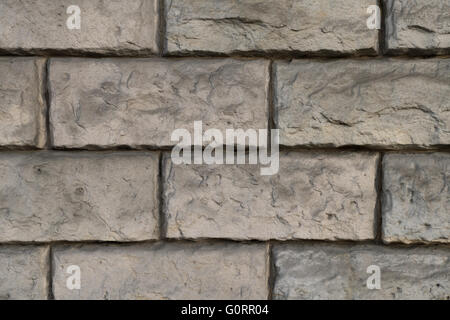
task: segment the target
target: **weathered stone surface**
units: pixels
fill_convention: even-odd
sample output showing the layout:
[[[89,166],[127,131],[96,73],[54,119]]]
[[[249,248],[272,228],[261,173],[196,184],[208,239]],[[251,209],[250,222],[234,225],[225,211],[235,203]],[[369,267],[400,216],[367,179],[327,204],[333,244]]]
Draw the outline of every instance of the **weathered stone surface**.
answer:
[[[114,240],[127,241],[154,239],[158,237],[158,214],[157,185],[158,163],[157,154],[149,153],[82,153],[41,152],[37,153],[0,153],[0,238],[0,242],[19,241],[46,241],[67,240],[71,241],[96,240],[110,241]]]
[[[375,179],[378,155],[366,153],[308,153],[293,152],[280,154],[280,167],[278,175],[268,176],[261,176],[257,165],[174,165],[167,156],[164,163],[164,188],[163,195],[164,211],[167,221],[167,237],[172,238],[214,238],[253,239],[265,240],[270,239],[325,239],[329,240],[342,239],[361,240],[374,238],[374,222],[376,198]]]
[[[83,148],[95,146],[104,148],[125,145],[135,148],[145,146],[174,146],[177,142],[170,141],[173,130],[183,128],[193,132],[194,121],[203,120],[203,129],[214,128],[225,130],[226,128],[257,129],[267,128],[268,102],[269,62],[260,60],[210,59],[184,59],[178,60],[150,59],[52,59],[50,67],[52,140],[56,147]]]
[[[265,244],[249,244],[227,243],[222,244],[194,243],[181,243],[159,243],[147,245],[123,246],[97,246],[63,247],[54,249],[53,271],[54,269],[53,284],[55,299],[221,299],[266,299],[268,295],[267,248]],[[69,290],[66,286],[67,275],[66,270],[69,265],[79,265],[81,273],[81,290]]]
[[[387,242],[402,242],[406,243],[419,242],[437,242],[450,243],[450,154],[445,153],[423,154],[387,154],[383,160],[383,219],[383,240]]]
[[[343,60],[326,62],[297,60],[290,63],[282,62],[275,64],[276,82],[275,123],[280,130],[280,142],[285,145],[330,146],[337,147],[351,145],[396,148],[406,147],[427,148],[450,143],[450,59],[410,60],[384,59],[382,60]]]
[[[81,52],[86,52],[104,54],[146,54],[157,51],[158,15],[157,0],[111,0],[107,1],[99,0],[61,0],[57,1],[49,0],[25,0],[21,1],[11,0],[1,0],[0,5],[0,51],[4,51],[16,53],[30,52],[35,53],[61,51],[71,54]],[[67,14],[67,9],[72,5],[76,5],[80,8],[81,28],[70,30],[66,25],[68,18],[73,14]]]
[[[425,0],[419,1],[397,0],[384,0],[386,9],[386,43],[388,52],[397,53],[415,52],[428,54],[437,53],[447,54],[450,53],[450,0]]]
[[[46,138],[45,131],[45,117],[46,109],[43,96],[43,76],[45,65],[45,59],[39,58],[28,58],[0,57],[0,101],[0,147],[36,147],[40,148],[44,146]]]
[[[273,52],[347,54],[363,53],[376,54],[378,46],[378,31],[368,29],[366,22],[368,18],[367,9],[370,5],[377,5],[377,0],[337,0],[333,1],[323,0],[249,0],[245,1],[223,0],[166,0],[167,21],[166,34],[167,51],[172,54],[211,53],[229,54],[243,52]]]
[[[277,299],[409,299],[443,299],[450,300],[450,279],[448,273],[450,269],[450,253],[449,249],[427,248],[390,248],[382,246],[355,246],[324,244],[314,245],[280,245],[274,247],[274,254],[276,274],[273,297]],[[373,265],[378,266],[380,270],[381,289],[367,289],[367,280],[373,273],[367,273],[367,268]]]
[[[48,298],[48,293],[49,247],[45,247],[25,246],[6,246],[2,245],[0,248],[0,299],[28,300],[35,299],[41,300]]]

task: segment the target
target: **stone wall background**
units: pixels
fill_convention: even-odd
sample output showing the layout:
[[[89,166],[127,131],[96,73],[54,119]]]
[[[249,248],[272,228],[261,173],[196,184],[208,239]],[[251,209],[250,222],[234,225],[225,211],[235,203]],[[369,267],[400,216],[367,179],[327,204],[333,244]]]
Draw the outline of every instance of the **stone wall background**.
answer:
[[[450,1],[362,0],[165,0],[60,0],[0,0],[0,219],[0,298],[12,299],[450,299]],[[177,128],[191,129],[197,119],[207,128],[280,129],[281,149],[279,174],[260,177],[258,165],[173,165],[170,159],[170,133]],[[73,264],[81,268],[81,290],[67,289],[67,268]],[[66,24],[70,4],[81,7],[81,30],[68,30]],[[381,31],[367,28],[368,6],[381,6]],[[366,285],[370,265],[381,267],[381,290],[369,290]]]

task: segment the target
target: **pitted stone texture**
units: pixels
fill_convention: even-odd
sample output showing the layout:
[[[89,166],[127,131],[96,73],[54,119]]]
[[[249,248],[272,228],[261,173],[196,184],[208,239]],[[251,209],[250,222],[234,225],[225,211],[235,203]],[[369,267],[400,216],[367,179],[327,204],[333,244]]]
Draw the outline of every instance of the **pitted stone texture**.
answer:
[[[383,241],[388,242],[402,242],[406,243],[421,242],[429,243],[435,242],[450,243],[450,154],[446,153],[422,154],[387,154],[383,161]]]
[[[6,51],[12,53],[25,53],[64,52],[69,54],[80,53],[93,53],[114,55],[133,54],[148,54],[157,52],[158,0],[110,0],[106,1],[100,0],[21,0],[1,0],[0,5],[0,51]],[[80,30],[75,29],[71,30],[66,25],[68,19],[73,14],[67,14],[67,9],[73,5],[77,5],[81,11],[80,15],[81,21]]]
[[[44,146],[46,138],[45,127],[45,119],[46,109],[43,94],[44,92],[43,87],[44,81],[43,77],[45,66],[45,59],[39,58],[24,58],[4,57],[0,59],[0,91],[0,147],[35,147],[40,148]]]
[[[154,153],[81,153],[40,152],[38,153],[6,153],[0,154],[0,232],[0,242],[23,241],[55,241],[59,240],[78,241],[91,240],[116,241],[134,241],[158,238],[158,212],[157,189],[158,159]]]
[[[445,248],[417,248],[373,246],[369,245],[355,246],[324,244],[308,245],[275,245],[273,254],[276,274],[273,296],[274,299],[308,299],[359,299],[370,300],[437,299],[450,300],[450,279],[448,273],[450,269],[450,251]],[[367,280],[374,273],[367,273],[368,266],[378,266],[380,270],[381,289],[367,289]]]
[[[146,146],[159,147],[176,145],[179,141],[171,141],[171,135],[174,130],[183,128],[193,132],[194,121],[203,121],[203,129],[214,128],[223,131],[228,128],[245,129],[262,129],[268,126],[268,102],[269,62],[260,60],[210,59],[178,59],[174,60],[154,59],[52,59],[50,64],[52,141],[56,147],[73,148],[83,148],[94,147],[105,148],[125,145],[134,148]]]
[[[207,53],[227,54],[247,52],[255,52],[268,53],[276,52],[328,54],[356,54],[361,53],[376,54],[378,46],[378,31],[369,29],[366,22],[369,16],[366,9],[371,5],[376,5],[378,1],[372,0],[259,0],[236,1],[232,0],[166,0],[167,21],[166,34],[167,51],[172,54]]]
[[[220,299],[266,299],[268,295],[267,248],[265,244],[209,243],[178,243],[159,243],[147,245],[123,246],[88,246],[55,248],[54,253],[53,268],[54,272],[53,281],[54,294],[56,299]],[[67,275],[66,270],[69,265],[79,265],[81,273],[81,290],[69,290],[66,286]]]
[[[420,53],[431,54],[435,53],[440,54],[450,54],[450,0],[421,0],[417,1],[401,0],[384,0],[386,9],[386,44],[388,52],[393,53]]]
[[[0,299],[23,300],[40,300],[47,299],[48,295],[48,281],[49,259],[49,249],[47,246],[43,247],[27,246],[16,246],[2,245],[0,248]]]
[[[351,145],[390,148],[435,148],[443,144],[450,144],[450,59],[410,60],[384,59],[382,60],[343,60],[327,62],[307,61],[280,62],[275,64],[276,82],[275,122],[280,131],[280,143],[289,146],[301,145],[338,147]]]
[[[254,239],[262,240],[273,239],[321,239],[332,240],[341,239],[362,240],[374,238],[374,221],[376,200],[375,179],[378,160],[378,155],[370,153],[308,153],[293,152],[280,154],[280,163],[279,174],[271,176],[261,176],[257,165],[174,165],[167,156],[164,162],[163,193],[164,212],[167,222],[167,237],[172,238],[229,238],[241,240]]]

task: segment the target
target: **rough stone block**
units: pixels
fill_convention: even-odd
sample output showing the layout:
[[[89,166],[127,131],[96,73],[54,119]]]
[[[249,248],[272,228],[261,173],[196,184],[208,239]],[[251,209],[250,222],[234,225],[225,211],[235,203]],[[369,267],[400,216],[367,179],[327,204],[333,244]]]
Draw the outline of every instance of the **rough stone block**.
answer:
[[[247,53],[262,53],[269,54],[273,52],[304,54],[329,54],[333,55],[352,54],[376,54],[378,46],[378,31],[369,29],[366,22],[369,16],[366,11],[369,6],[378,4],[376,0],[269,0],[249,0],[245,1],[223,0],[166,0],[166,41],[167,51],[171,54],[213,53],[220,54]]]
[[[41,58],[32,58],[0,57],[0,147],[10,148],[11,147],[35,147],[40,148],[44,146],[46,139],[45,122],[46,106],[44,100],[44,79],[45,59]]]
[[[378,159],[378,154],[369,153],[308,153],[293,152],[280,154],[280,169],[277,175],[261,177],[258,165],[174,165],[167,156],[164,163],[163,192],[164,213],[167,221],[167,237],[172,238],[229,238],[242,240],[253,239],[263,240],[272,239],[284,240],[288,239],[365,240],[374,238],[376,195],[375,183]]]
[[[419,242],[429,243],[434,242],[450,243],[450,154],[444,153],[436,153],[408,154],[387,154],[383,160],[383,203],[382,207],[383,213],[382,219],[383,225],[383,241],[388,242],[402,242],[406,243]]]
[[[273,297],[277,299],[355,299],[374,300],[435,299],[450,300],[450,280],[447,273],[450,268],[450,251],[444,248],[415,248],[374,246],[370,245],[356,246],[324,244],[315,245],[282,245],[274,247],[274,255],[276,274]],[[368,278],[374,275],[373,271],[367,272],[369,266],[378,266],[380,273],[380,289],[369,289],[367,285]]]
[[[0,248],[0,299],[23,300],[42,300],[47,299],[49,292],[48,293],[49,249],[47,246],[38,247],[32,246],[8,246],[2,245]]]
[[[394,59],[364,60],[312,61],[279,62],[275,64],[276,81],[275,123],[280,130],[280,142],[285,145],[320,146],[332,147],[351,146],[362,146],[388,148],[435,148],[445,144],[450,144],[450,87],[450,59],[400,60]]]
[[[160,243],[145,245],[123,246],[88,246],[55,248],[54,253],[53,268],[54,272],[53,281],[55,299],[212,299],[266,299],[268,295],[267,245],[263,244],[213,243],[178,243]],[[70,290],[66,288],[67,268],[70,264],[80,266],[81,290]]]
[[[25,53],[51,53],[55,52],[71,54],[88,53],[115,55],[142,54],[156,53],[158,49],[158,0],[61,0],[57,1],[49,0],[24,0],[20,1],[12,0],[1,0],[0,5],[0,51],[18,54]],[[68,29],[67,20],[74,15],[75,11],[68,12],[68,8],[73,5],[79,6],[80,12],[80,29]]]
[[[268,126],[268,100],[269,62],[260,60],[210,59],[183,59],[179,60],[149,59],[52,59],[50,64],[51,108],[50,118],[53,144],[59,148],[104,148],[122,146],[137,148],[146,146],[157,147],[174,146],[177,142],[171,142],[171,135],[174,130],[183,128],[193,132],[194,121],[203,121],[203,129],[214,128],[224,130],[229,128],[244,129],[262,129]]]
[[[386,9],[386,44],[388,52],[401,54],[406,53],[433,54],[450,54],[450,0],[423,0],[419,1],[397,0],[384,0]]]
[[[107,241],[133,241],[159,238],[157,188],[158,162],[157,153],[76,153],[50,152],[26,153],[0,153],[0,204],[0,242],[24,241],[84,241],[88,240]]]

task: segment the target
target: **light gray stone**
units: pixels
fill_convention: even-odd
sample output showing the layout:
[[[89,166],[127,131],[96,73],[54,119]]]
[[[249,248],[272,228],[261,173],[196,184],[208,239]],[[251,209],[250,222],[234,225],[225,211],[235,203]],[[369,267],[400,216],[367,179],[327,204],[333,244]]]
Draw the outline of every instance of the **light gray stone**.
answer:
[[[241,240],[254,239],[262,240],[273,239],[284,240],[288,239],[365,240],[374,238],[376,195],[375,183],[378,155],[371,153],[336,153],[293,152],[280,154],[280,169],[277,175],[261,177],[259,167],[254,165],[174,165],[168,156],[164,161],[163,192],[164,214],[167,221],[167,237],[172,238],[229,238]]]
[[[0,245],[0,299],[23,300],[42,300],[47,299],[49,291],[48,285],[49,281],[48,277],[49,265],[49,250],[48,246],[37,247],[33,246],[11,246]]]
[[[268,100],[269,62],[260,60],[212,59],[172,59],[52,59],[50,67],[51,101],[51,111],[50,118],[53,142],[56,147],[73,148],[97,147],[101,148],[114,147],[125,145],[134,148],[146,146],[157,147],[173,146],[179,141],[171,141],[171,135],[174,130],[183,128],[193,132],[194,121],[203,121],[203,129],[214,128],[224,130],[228,128],[253,129],[268,128]]]
[[[407,243],[420,242],[431,243],[435,242],[450,243],[450,154],[446,153],[422,154],[387,154],[383,160],[383,203],[382,207],[383,237],[384,242],[402,242]]]
[[[275,122],[280,131],[280,143],[291,147],[296,145],[338,147],[350,145],[389,148],[435,148],[450,142],[450,59],[410,60],[386,59],[376,60],[362,60],[316,61],[306,61],[280,62],[275,64],[276,82]]]
[[[12,0],[1,0],[0,5],[0,51],[5,51],[13,53],[36,53],[62,51],[71,54],[81,52],[105,54],[147,54],[157,52],[158,32],[158,0],[107,0],[61,0],[57,1],[49,0],[24,0],[20,1]],[[69,30],[66,23],[71,14],[67,14],[67,9],[72,5],[76,5],[80,8],[81,28]]]
[[[415,299],[424,300],[435,299],[450,300],[450,250],[443,248],[415,248],[375,246],[371,245],[355,246],[324,244],[308,245],[282,245],[274,247],[275,273],[273,299],[321,299],[353,299],[376,300],[404,300]],[[373,271],[367,272],[368,266],[378,266],[380,270],[380,289],[368,289],[367,284],[368,278],[373,275]]]
[[[268,295],[268,262],[268,253],[266,244],[213,243],[182,243],[178,242],[128,246],[97,246],[63,247],[54,249],[53,271],[53,291],[56,299],[200,299],[266,299]],[[67,275],[66,270],[69,265],[80,266],[81,286],[80,290],[69,290],[66,286]]]
[[[167,25],[166,30],[166,50],[171,54],[208,53],[229,54],[244,52],[262,52],[269,53],[276,52],[328,54],[376,54],[378,46],[378,30],[369,30],[366,22],[369,17],[366,9],[371,5],[376,5],[378,1],[372,0],[251,0],[244,1],[224,0],[165,0]]]
[[[0,57],[0,102],[0,147],[35,147],[40,148],[44,146],[46,140],[45,123],[46,106],[44,101],[43,78],[45,66],[45,59],[41,58],[32,58]]]
[[[112,241],[134,241],[158,238],[158,209],[157,190],[158,160],[156,153],[79,153],[47,152],[27,153],[0,153],[0,238],[0,242],[23,241],[56,241],[60,240],[75,241],[95,240]]]
[[[438,54],[450,54],[450,0],[423,0],[419,1],[397,0],[384,0],[386,9],[386,44],[388,52],[393,53],[405,53],[409,52],[413,53]]]

